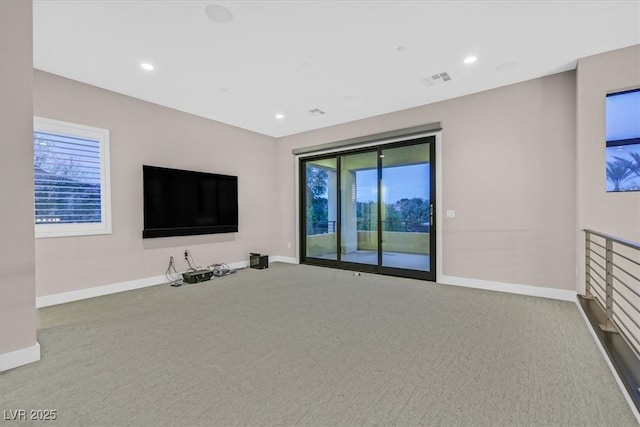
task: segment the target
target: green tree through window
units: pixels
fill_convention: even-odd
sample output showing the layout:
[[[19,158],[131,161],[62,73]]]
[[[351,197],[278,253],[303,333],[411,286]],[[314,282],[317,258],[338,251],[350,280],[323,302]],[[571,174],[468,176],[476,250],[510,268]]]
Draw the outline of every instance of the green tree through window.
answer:
[[[307,164],[306,172],[307,188],[306,195],[307,231],[307,235],[320,234],[329,232],[328,213],[328,186],[329,174],[327,170],[313,165]]]

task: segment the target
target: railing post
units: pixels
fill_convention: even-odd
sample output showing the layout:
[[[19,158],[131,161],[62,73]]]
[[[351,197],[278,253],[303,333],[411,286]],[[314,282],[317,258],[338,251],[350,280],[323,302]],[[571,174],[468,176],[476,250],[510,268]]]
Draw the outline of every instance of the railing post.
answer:
[[[591,248],[590,241],[591,237],[591,233],[587,230],[585,230],[585,281],[586,281],[585,286],[585,294],[584,299],[595,299],[591,293],[591,270],[590,272],[591,267],[590,262]]]
[[[605,242],[606,252],[606,299],[605,303],[606,315],[606,323],[599,326],[603,331],[610,332],[617,332],[613,322],[613,280],[613,241],[607,238]]]

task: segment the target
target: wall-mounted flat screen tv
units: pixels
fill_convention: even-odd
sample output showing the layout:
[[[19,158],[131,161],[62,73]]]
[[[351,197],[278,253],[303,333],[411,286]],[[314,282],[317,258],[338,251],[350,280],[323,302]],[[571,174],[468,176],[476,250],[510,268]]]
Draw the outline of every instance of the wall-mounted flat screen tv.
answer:
[[[640,191],[640,89],[637,89],[608,94],[606,98],[606,192]]]
[[[143,165],[143,181],[144,223],[143,238],[149,238],[238,232],[238,176],[232,176]]]

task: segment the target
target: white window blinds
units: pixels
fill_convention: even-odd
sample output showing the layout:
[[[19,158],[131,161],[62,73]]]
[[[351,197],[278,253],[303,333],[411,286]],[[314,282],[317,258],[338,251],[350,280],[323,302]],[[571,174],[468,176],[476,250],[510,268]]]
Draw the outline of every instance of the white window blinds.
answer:
[[[36,237],[110,233],[109,211],[108,148],[108,130],[94,128],[46,119],[36,118],[34,122],[34,176]]]

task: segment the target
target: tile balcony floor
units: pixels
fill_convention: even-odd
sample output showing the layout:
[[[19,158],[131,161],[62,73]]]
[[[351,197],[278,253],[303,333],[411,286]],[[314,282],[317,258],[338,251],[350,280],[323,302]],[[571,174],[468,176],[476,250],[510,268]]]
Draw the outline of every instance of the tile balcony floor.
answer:
[[[422,271],[429,271],[430,261],[430,255],[395,252],[383,252],[383,266],[388,267],[399,268]],[[341,260],[347,262],[375,265],[377,264],[377,251],[357,250],[359,251],[350,252],[346,254],[342,254]],[[315,257],[315,258],[335,260],[337,255],[334,251],[333,253],[326,253]]]

